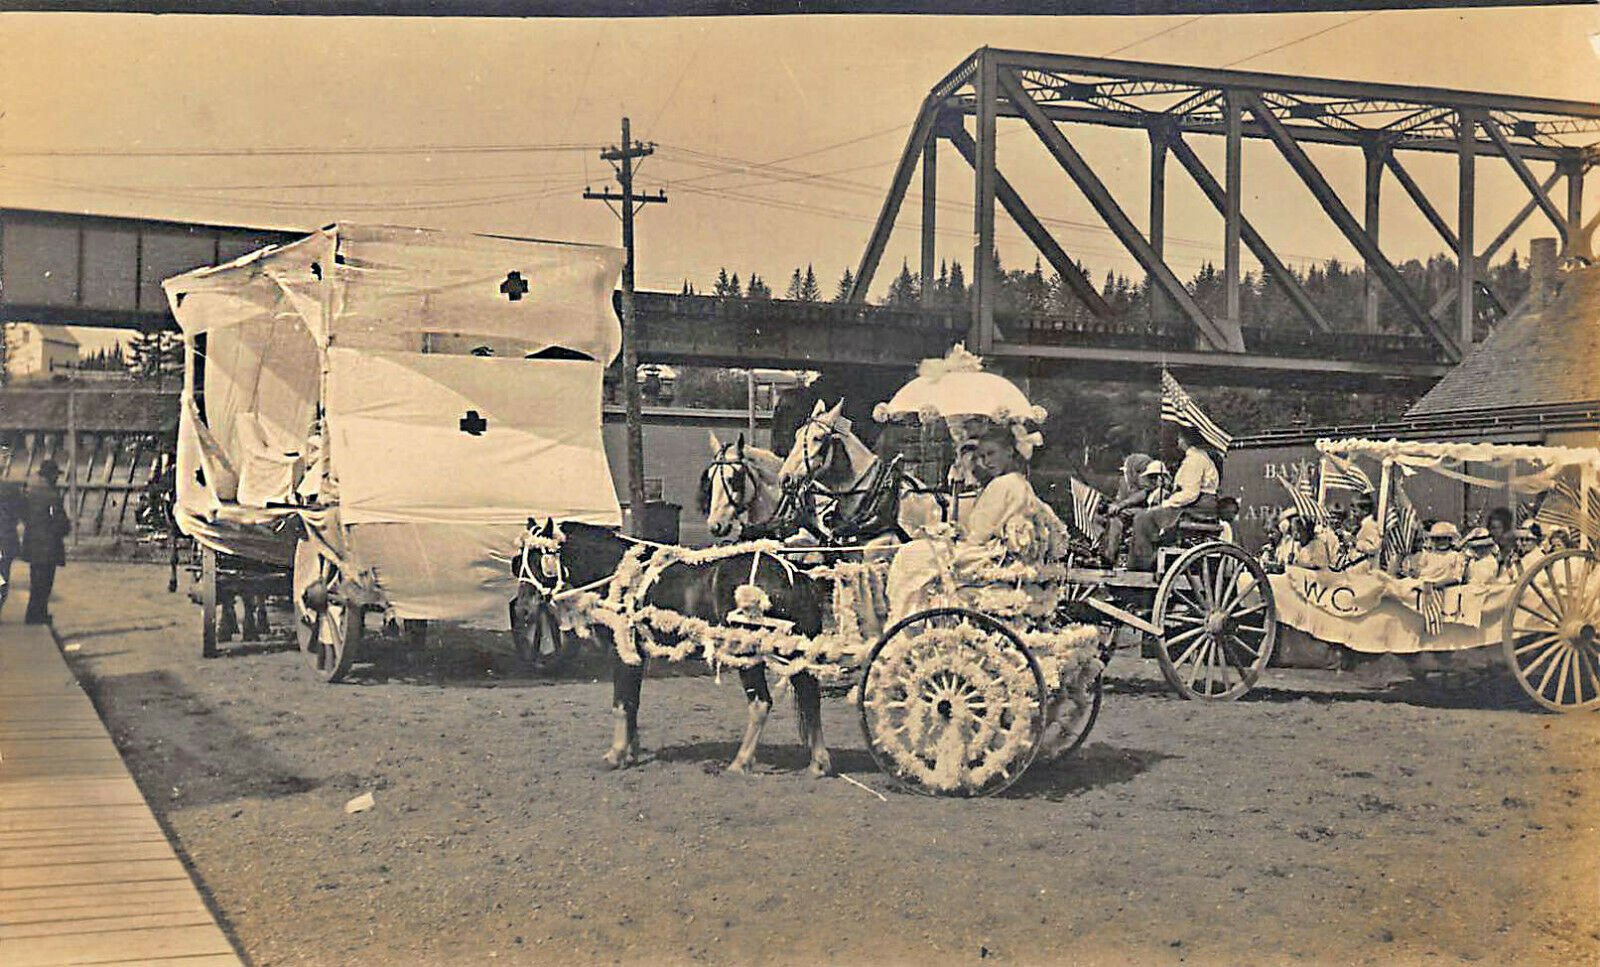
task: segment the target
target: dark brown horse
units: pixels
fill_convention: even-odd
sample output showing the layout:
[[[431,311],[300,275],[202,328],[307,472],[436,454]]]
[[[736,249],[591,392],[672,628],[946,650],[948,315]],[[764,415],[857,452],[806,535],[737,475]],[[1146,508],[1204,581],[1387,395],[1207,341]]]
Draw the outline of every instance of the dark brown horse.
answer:
[[[793,623],[795,633],[813,638],[821,632],[821,585],[791,569],[771,554],[746,552],[699,564],[678,561],[665,568],[646,593],[645,604],[719,625],[736,609],[735,592],[740,585],[754,582],[771,600],[768,616]],[[531,634],[543,609],[561,592],[584,587],[614,574],[628,551],[638,545],[614,529],[575,522],[536,524],[530,521],[530,530],[548,549],[528,552],[512,562],[519,576],[519,594],[513,605],[513,624],[519,634]],[[612,647],[614,736],[602,760],[609,769],[632,763],[639,754],[638,715],[645,665],[625,663]],[[831,774],[831,760],[822,739],[819,683],[813,675],[803,672],[792,676],[801,742],[809,748],[811,774],[819,776]],[[754,760],[760,735],[773,703],[763,665],[758,664],[738,672],[748,701],[747,727],[729,772],[746,773]],[[664,643],[673,643],[664,631],[653,632]]]

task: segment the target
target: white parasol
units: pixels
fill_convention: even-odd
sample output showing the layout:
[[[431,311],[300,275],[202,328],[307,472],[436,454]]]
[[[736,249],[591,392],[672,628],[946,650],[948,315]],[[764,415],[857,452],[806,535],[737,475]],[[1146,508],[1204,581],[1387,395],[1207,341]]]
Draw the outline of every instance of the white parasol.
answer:
[[[1031,457],[1032,449],[1043,441],[1035,428],[1047,417],[1044,409],[1031,403],[1016,385],[1001,375],[982,371],[982,359],[957,343],[944,358],[924,360],[919,366],[919,375],[904,386],[886,403],[878,404],[873,415],[880,422],[913,415],[924,425],[942,419],[946,421],[953,436],[963,436],[965,419],[982,417],[997,425],[1010,426],[1025,457]]]

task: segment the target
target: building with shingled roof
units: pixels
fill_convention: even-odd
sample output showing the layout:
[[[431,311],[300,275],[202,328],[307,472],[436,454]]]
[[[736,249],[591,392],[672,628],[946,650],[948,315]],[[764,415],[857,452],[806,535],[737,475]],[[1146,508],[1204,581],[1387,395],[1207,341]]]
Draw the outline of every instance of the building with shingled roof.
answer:
[[[1429,427],[1441,439],[1472,439],[1579,446],[1600,446],[1600,265],[1568,271],[1554,300],[1505,321],[1405,413],[1405,422]]]

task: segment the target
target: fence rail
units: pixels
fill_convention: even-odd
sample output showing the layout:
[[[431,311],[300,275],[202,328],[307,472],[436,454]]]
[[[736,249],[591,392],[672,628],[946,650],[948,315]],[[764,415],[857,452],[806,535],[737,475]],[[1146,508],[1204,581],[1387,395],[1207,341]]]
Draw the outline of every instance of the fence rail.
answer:
[[[0,481],[22,485],[34,480],[44,460],[54,460],[62,471],[62,487],[75,539],[132,537],[138,534],[137,510],[140,496],[176,445],[169,421],[159,417],[169,410],[174,419],[177,411],[176,393],[125,388],[18,388],[0,393],[0,410],[9,413],[0,429]]]

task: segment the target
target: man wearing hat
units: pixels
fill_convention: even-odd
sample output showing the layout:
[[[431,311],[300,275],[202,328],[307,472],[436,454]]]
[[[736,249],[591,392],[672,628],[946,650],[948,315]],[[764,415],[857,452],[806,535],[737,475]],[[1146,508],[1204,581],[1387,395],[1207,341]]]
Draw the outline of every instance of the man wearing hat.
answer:
[[[49,621],[48,605],[56,568],[66,563],[64,539],[70,528],[61,493],[55,484],[60,475],[60,467],[52,460],[44,460],[38,472],[41,483],[28,489],[26,497],[22,557],[30,563],[30,595],[25,617],[26,624],[43,624]]]

